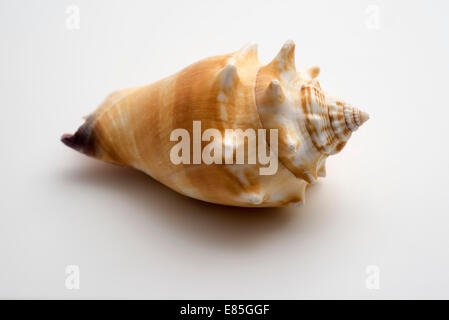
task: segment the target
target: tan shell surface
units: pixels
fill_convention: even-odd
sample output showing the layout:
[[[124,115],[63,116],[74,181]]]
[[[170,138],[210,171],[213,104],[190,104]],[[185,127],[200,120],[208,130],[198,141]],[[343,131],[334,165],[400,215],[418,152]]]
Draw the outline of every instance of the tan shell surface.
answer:
[[[191,65],[172,76],[148,85],[114,92],[89,116],[85,124],[73,135],[62,136],[64,143],[86,154],[105,161],[133,167],[146,173],[176,191],[190,197],[214,203],[239,206],[279,206],[304,203],[305,186],[317,177],[325,175],[325,158],[331,153],[314,145],[320,139],[310,136],[312,132],[305,121],[309,115],[315,117],[316,110],[304,109],[304,93],[319,95],[314,86],[307,89],[314,81],[304,79],[294,71],[294,44],[287,42],[275,60],[266,66],[262,66],[257,56],[257,45],[249,45],[234,53],[207,58]],[[224,137],[224,129],[267,129],[274,128],[279,130],[279,162],[277,172],[273,175],[260,175],[261,164],[174,164],[170,159],[170,150],[177,143],[169,140],[172,131],[179,128],[186,129],[193,138],[193,121],[201,121],[201,131],[211,128],[218,129]],[[335,108],[335,119],[345,116],[343,107],[340,111]],[[330,135],[323,129],[315,128],[317,134]],[[307,71],[312,77],[316,69]],[[331,128],[327,119],[324,127]],[[208,143],[203,141],[200,150]],[[192,147],[190,159],[194,157]],[[326,108],[323,95],[323,108]]]

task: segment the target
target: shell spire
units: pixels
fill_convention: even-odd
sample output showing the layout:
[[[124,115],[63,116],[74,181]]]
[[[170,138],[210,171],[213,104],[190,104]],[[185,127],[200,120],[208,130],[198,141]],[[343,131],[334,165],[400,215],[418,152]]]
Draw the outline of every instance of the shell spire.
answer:
[[[274,97],[277,100],[281,100],[279,99],[285,97],[282,91],[282,89],[279,80],[275,79],[273,79],[267,89],[270,95]]]
[[[326,175],[326,157],[323,157],[323,158],[319,164],[318,166],[317,175],[319,177],[325,177]]]
[[[353,132],[357,130],[360,126],[368,120],[369,120],[369,114],[356,108],[349,105],[345,105],[344,108],[344,113],[345,121],[347,128]]]
[[[317,79],[321,69],[314,65],[299,72],[295,71],[294,42],[287,41],[276,56],[270,63],[259,70],[256,85],[256,99],[260,117],[264,127],[279,130],[279,160],[296,176],[310,183],[314,182],[317,178],[326,174],[325,165],[325,158],[342,150],[352,133],[369,118],[367,114],[352,107],[343,101],[326,94],[321,88]],[[275,99],[277,92],[282,92],[282,99]]]
[[[279,69],[280,70],[295,70],[296,72],[295,59],[295,43],[291,40],[287,40],[284,44],[279,52],[270,64],[272,64],[276,65]]]

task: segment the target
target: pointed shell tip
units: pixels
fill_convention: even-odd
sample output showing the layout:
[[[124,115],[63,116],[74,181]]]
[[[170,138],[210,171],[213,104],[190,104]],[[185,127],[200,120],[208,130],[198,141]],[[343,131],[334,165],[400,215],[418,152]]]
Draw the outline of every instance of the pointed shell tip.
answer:
[[[60,139],[62,143],[63,143],[67,146],[74,149],[77,149],[77,146],[75,142],[74,136],[75,135],[66,133],[62,135]]]
[[[370,118],[369,114],[363,111],[360,111],[360,118],[361,124],[365,123]]]

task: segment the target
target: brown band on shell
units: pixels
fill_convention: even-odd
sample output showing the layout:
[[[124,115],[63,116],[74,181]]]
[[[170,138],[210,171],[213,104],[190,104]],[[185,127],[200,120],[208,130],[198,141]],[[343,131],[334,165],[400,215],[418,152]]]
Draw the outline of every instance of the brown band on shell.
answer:
[[[353,108],[351,113],[352,115],[353,122],[354,124],[354,128],[356,129],[358,128],[358,124],[356,120],[355,113],[355,109]]]
[[[359,112],[358,110],[354,108],[353,110],[354,118],[355,122],[358,127],[361,125]]]
[[[95,156],[95,134],[93,129],[94,119],[94,115],[90,115],[86,120],[84,124],[77,130],[75,134],[64,134],[61,138],[61,140],[65,145],[89,156]]]
[[[339,102],[336,104],[342,108],[342,115],[345,122],[345,127],[343,133],[344,136],[350,136],[353,130],[351,129],[351,125],[348,123],[346,115],[346,107],[343,103]]]
[[[311,98],[311,91],[309,86],[303,86],[301,89],[301,106],[303,110],[305,117],[305,127],[309,135],[311,141],[316,150],[320,152],[321,153],[325,153],[325,149],[324,147],[317,144],[313,137],[318,133],[316,129],[313,125],[312,121],[310,121],[308,114],[309,114],[308,110],[308,106],[311,106],[312,103]]]
[[[329,121],[329,124],[324,125],[322,129],[322,133],[327,133],[326,142],[326,147],[331,147],[334,143],[336,137],[334,132],[332,126],[329,114],[329,107],[326,103],[325,97],[321,90],[315,87],[314,89],[315,95],[319,99],[317,99],[322,111],[321,116],[325,119],[327,115],[327,117]]]

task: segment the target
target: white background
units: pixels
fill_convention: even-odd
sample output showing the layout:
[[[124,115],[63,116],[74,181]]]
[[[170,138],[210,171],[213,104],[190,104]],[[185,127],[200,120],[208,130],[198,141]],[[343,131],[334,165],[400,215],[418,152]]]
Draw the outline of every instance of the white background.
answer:
[[[0,0],[0,141],[1,145],[0,298],[393,298],[449,298],[449,264],[448,143],[449,107],[447,99],[449,5],[444,1],[145,1],[47,1]],[[252,210],[211,205],[180,196],[141,173],[92,160],[64,146],[59,140],[62,133],[75,131],[82,122],[81,117],[89,113],[113,90],[149,83],[171,74],[201,58],[233,51],[250,41],[259,42],[259,56],[263,62],[269,62],[288,38],[297,43],[296,58],[298,69],[317,63],[321,68],[320,82],[326,91],[339,95],[355,106],[370,113],[371,119],[356,132],[342,152],[328,160],[327,177],[307,190],[307,202],[304,208]],[[80,290],[68,290],[65,285],[67,265],[78,265],[80,269]],[[366,269],[370,264],[380,268],[380,289],[371,291],[366,286]],[[80,29],[71,30],[66,26],[68,5],[77,5],[80,13]]]

